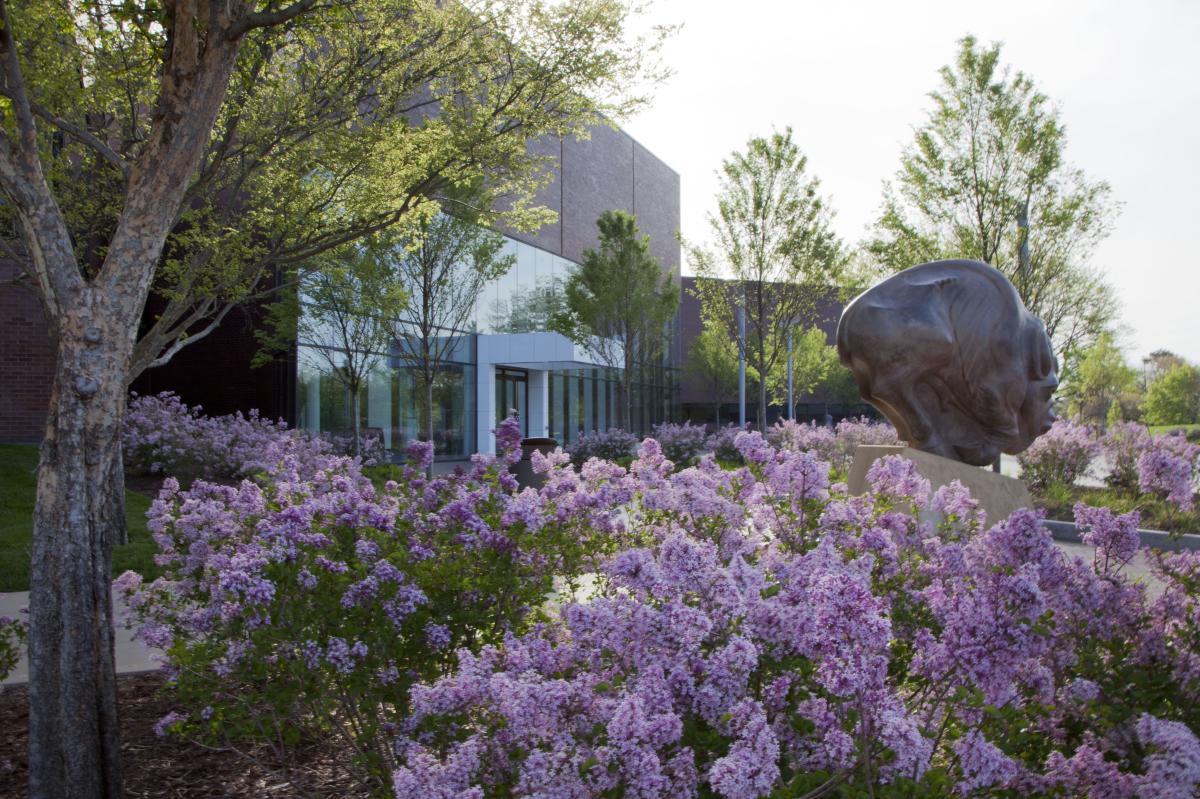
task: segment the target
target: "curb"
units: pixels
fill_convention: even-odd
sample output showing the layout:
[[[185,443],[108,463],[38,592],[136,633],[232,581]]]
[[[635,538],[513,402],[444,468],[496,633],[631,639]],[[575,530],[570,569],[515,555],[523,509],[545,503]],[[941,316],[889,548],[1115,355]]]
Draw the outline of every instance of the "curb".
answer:
[[[1200,550],[1200,535],[1192,534],[1179,534],[1174,537],[1169,533],[1157,530],[1139,529],[1142,546],[1165,551],[1189,551]],[[1083,543],[1077,526],[1074,522],[1045,519],[1042,523],[1049,531],[1054,539],[1071,542]]]

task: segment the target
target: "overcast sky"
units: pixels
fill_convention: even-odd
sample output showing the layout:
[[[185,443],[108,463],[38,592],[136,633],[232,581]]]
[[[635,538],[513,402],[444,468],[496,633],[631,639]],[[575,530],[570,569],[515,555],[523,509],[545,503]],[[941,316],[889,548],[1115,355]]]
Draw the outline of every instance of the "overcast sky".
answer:
[[[1010,1],[792,2],[785,0],[656,0],[653,18],[684,23],[663,54],[676,73],[658,92],[653,107],[622,125],[627,131],[682,175],[682,234],[703,241],[717,183],[714,172],[722,159],[752,136],[790,125],[837,213],[835,226],[847,242],[861,242],[879,209],[882,181],[896,173],[900,152],[930,107],[927,94],[939,85],[937,70],[955,57],[958,39],[970,32],[983,42],[1002,41],[1004,62],[1026,72],[1059,107],[1067,129],[1066,159],[1095,179],[1108,180],[1123,208],[1111,237],[1096,251],[1093,265],[1106,273],[1122,301],[1125,347],[1133,364],[1153,349],[1166,348],[1200,362],[1200,258],[1196,257],[1200,204],[1200,2],[1150,0],[1115,2]]]

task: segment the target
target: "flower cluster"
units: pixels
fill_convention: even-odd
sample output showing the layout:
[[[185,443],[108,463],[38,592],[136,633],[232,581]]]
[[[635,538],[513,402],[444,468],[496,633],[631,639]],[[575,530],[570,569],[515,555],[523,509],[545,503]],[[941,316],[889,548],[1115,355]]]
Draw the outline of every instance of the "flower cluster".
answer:
[[[1086,474],[1093,458],[1100,452],[1101,446],[1096,434],[1089,427],[1059,418],[1049,431],[1036,439],[1018,458],[1021,468],[1022,478],[1033,487],[1041,488],[1052,485],[1072,485]]]
[[[612,461],[622,460],[631,456],[638,442],[637,436],[618,428],[611,428],[606,431],[596,431],[582,436],[567,448],[572,462],[580,467],[590,459],[595,458]]]
[[[990,526],[962,484],[932,487],[904,457],[881,457],[869,472],[867,493],[851,497],[816,448],[775,447],[758,432],[735,430],[730,437],[741,467],[723,469],[711,455],[677,470],[654,438],[643,441],[628,467],[597,458],[576,469],[565,452],[532,455],[544,485],[518,492],[506,467],[512,446],[456,475],[427,481],[418,450],[402,480],[375,488],[349,461],[307,480],[285,474],[273,485],[166,487],[150,519],[168,575],[152,585],[122,579],[144,640],[167,651],[178,707],[162,729],[194,735],[260,734],[265,719],[314,734],[352,735],[365,781],[390,784],[397,797],[753,797],[823,795],[929,796],[1034,795],[1192,796],[1200,784],[1200,678],[1200,559],[1194,552],[1156,559],[1163,591],[1154,597],[1121,568],[1136,549],[1136,519],[1080,507],[1076,515],[1101,554],[1092,564],[1065,556],[1032,511],[1020,511]]]
[[[1120,422],[1109,427],[1100,442],[1101,451],[1107,461],[1108,471],[1105,481],[1116,488],[1137,489],[1139,480],[1138,461],[1142,454],[1152,447],[1153,439],[1147,427],[1135,422]]]
[[[857,448],[861,445],[898,445],[902,443],[899,439],[895,430],[888,422],[862,419],[844,419],[834,428],[820,426],[814,423],[798,423],[792,420],[781,420],[767,431],[767,439],[778,448],[813,452],[822,460],[829,462],[838,473],[845,474],[850,469]]]
[[[1200,447],[1187,441],[1182,435],[1168,435],[1155,438],[1152,443],[1142,451],[1137,460],[1138,485],[1143,492],[1160,496],[1180,510],[1189,511],[1194,507],[1198,466],[1200,466]]]
[[[511,417],[497,430],[498,456],[477,456],[468,470],[430,480],[423,473],[431,447],[416,442],[398,479],[376,487],[352,460],[344,459],[308,478],[292,470],[265,486],[247,480],[233,487],[198,480],[186,491],[168,477],[147,518],[165,575],[148,585],[130,571],[114,582],[130,609],[137,638],[165,652],[173,690],[181,705],[161,729],[204,737],[251,735],[288,736],[307,728],[317,732],[332,716],[355,717],[354,726],[335,725],[337,734],[352,736],[352,748],[365,753],[406,715],[406,691],[415,680],[435,678],[453,663],[455,648],[500,642],[506,634],[527,629],[558,580],[593,572],[615,548],[620,504],[627,494],[604,495],[605,477],[585,477],[575,491],[561,492],[562,480],[549,480],[546,492],[519,491],[508,467],[519,450],[519,425]],[[388,764],[366,754],[356,765],[366,774],[382,774]]]
[[[653,427],[653,438],[660,444],[664,456],[679,467],[690,465],[704,451],[707,438],[704,428],[685,421],[682,425],[666,422]]]
[[[353,437],[318,435],[288,429],[285,423],[261,418],[256,411],[213,417],[203,415],[201,406],[188,407],[171,391],[152,396],[132,395],[124,417],[122,443],[125,466],[132,473],[172,475],[186,478],[231,479],[275,473],[286,460],[293,467],[299,465],[306,476],[331,467],[335,459],[348,455],[353,448]],[[363,462],[373,462],[383,457],[382,443],[378,437],[364,437],[361,448]]]

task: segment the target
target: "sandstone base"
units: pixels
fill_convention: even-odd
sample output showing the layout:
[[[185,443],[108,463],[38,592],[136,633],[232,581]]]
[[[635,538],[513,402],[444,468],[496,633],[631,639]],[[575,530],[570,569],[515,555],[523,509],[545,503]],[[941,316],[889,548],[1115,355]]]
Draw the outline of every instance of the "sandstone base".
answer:
[[[874,461],[887,455],[901,455],[915,463],[920,474],[930,482],[932,491],[957,479],[967,488],[986,513],[989,526],[1006,518],[1014,511],[1021,508],[1033,508],[1033,501],[1023,481],[996,473],[987,468],[973,466],[903,446],[871,445],[860,445],[856,451],[847,482],[851,494],[863,494],[867,488],[866,474]]]

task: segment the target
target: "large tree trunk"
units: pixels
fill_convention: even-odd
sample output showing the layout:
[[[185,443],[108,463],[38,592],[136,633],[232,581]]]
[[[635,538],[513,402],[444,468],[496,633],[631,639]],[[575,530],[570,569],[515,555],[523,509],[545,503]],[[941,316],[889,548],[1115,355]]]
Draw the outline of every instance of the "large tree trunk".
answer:
[[[121,482],[120,425],[124,409],[127,332],[97,316],[83,329],[60,328],[57,367],[39,465],[31,569],[30,624],[35,633],[29,640],[31,714],[30,719],[30,791],[32,797],[119,797],[121,788],[113,645],[113,612],[110,588],[114,509],[111,504],[113,488]]]

